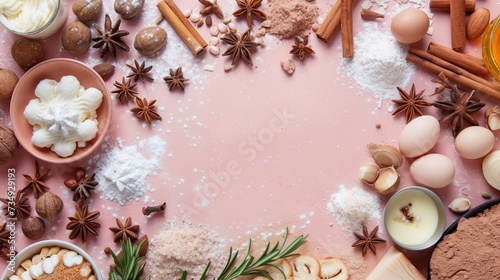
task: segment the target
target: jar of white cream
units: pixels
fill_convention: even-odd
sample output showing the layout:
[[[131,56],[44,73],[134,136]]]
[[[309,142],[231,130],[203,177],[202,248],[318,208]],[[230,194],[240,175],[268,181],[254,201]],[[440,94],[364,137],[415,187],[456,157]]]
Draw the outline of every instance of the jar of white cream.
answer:
[[[66,8],[66,4],[64,0],[0,0],[0,21],[4,27],[13,33],[27,38],[36,39],[40,39],[48,37],[58,31],[64,23],[67,15]]]

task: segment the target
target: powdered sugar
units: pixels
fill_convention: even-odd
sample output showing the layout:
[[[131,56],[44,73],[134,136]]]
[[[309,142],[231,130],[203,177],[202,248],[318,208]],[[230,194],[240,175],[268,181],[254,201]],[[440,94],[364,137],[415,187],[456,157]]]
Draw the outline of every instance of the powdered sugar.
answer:
[[[368,22],[363,24],[363,29],[354,39],[354,50],[355,56],[351,59],[342,59],[342,70],[350,77],[355,80],[356,84],[364,90],[369,91],[374,94],[377,99],[389,99],[396,98],[398,94],[396,87],[400,87],[405,88],[408,84],[415,72],[415,66],[406,61],[406,55],[408,51],[408,46],[397,42],[389,31],[385,28],[377,23]]]
[[[377,195],[365,191],[360,187],[351,187],[347,188],[343,185],[341,185],[339,191],[333,194],[332,195],[327,205],[328,210],[335,218],[338,225],[341,229],[352,233],[360,230],[363,224],[365,224],[371,220],[381,220],[381,202]]]
[[[157,169],[166,150],[166,143],[158,136],[154,136],[140,141],[135,145],[127,146],[124,147],[120,145],[114,148],[110,151],[102,154],[98,160],[94,178],[100,183],[96,191],[103,193],[101,197],[110,200],[116,200],[120,205],[124,205],[126,202],[138,199],[151,189],[147,183],[148,177]]]

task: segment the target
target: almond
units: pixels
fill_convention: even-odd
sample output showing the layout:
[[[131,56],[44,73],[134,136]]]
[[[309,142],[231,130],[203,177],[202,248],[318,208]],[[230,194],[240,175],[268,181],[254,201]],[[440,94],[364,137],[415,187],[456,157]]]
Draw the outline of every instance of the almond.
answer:
[[[483,34],[487,27],[490,21],[490,12],[487,8],[479,7],[470,15],[467,23],[466,30],[467,37],[470,41],[474,40],[478,38]]]

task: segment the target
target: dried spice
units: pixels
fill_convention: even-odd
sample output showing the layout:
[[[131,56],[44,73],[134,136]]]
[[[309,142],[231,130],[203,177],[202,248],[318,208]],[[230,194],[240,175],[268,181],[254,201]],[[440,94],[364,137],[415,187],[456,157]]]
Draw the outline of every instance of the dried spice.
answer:
[[[0,198],[0,201],[4,203],[5,205],[3,209],[5,215],[10,218],[14,218],[22,220],[26,217],[29,217],[31,212],[31,207],[29,203],[28,197],[26,197],[24,192],[18,190],[15,197],[13,201],[8,198]]]
[[[238,17],[242,16],[246,16],[246,19],[248,27],[252,27],[252,14],[263,20],[267,18],[266,14],[258,9],[262,1],[263,0],[236,0],[237,3],[241,8],[234,12],[232,16]]]
[[[21,188],[21,192],[25,192],[31,190],[33,191],[35,199],[36,198],[37,198],[48,190],[51,189],[42,181],[46,178],[50,171],[50,168],[46,170],[43,174],[40,174],[40,170],[38,162],[35,159],[35,166],[34,175],[33,177],[23,173],[23,177],[29,182],[22,190]]]
[[[5,222],[0,229],[0,245],[5,245],[9,243],[10,230],[6,229],[7,223],[8,222]]]
[[[127,239],[132,239],[130,240],[134,241],[138,239],[139,225],[133,225],[132,222],[131,217],[128,217],[124,224],[120,219],[116,219],[117,227],[112,227],[108,228],[114,233],[114,242],[127,241]]]
[[[142,213],[146,216],[148,216],[153,213],[158,212],[163,212],[166,208],[166,202],[163,203],[159,205],[153,206],[146,206],[142,208]]]
[[[141,82],[147,81],[151,82],[155,80],[154,79],[149,72],[152,70],[153,66],[151,65],[146,67],[145,65],[145,61],[143,61],[140,65],[137,60],[134,59],[134,65],[125,64],[134,72],[126,77],[129,78],[133,78],[135,83],[139,80],[143,81]]]
[[[294,44],[290,53],[291,54],[297,55],[301,60],[305,58],[306,54],[315,54],[315,52],[308,45],[308,36],[303,39],[299,36],[295,36],[294,39]]]
[[[231,65],[235,65],[242,58],[247,64],[253,65],[251,54],[249,49],[254,48],[260,45],[259,43],[255,42],[251,39],[250,32],[250,28],[240,36],[232,32],[232,31],[228,34],[222,37],[221,36],[221,40],[225,42],[231,46],[221,55],[226,56],[232,55],[232,61]]]
[[[221,9],[217,3],[217,0],[199,0],[200,3],[204,5],[204,8],[201,9],[200,14],[202,15],[206,15],[210,13],[212,13],[216,16],[221,19],[224,17],[223,13]]]
[[[99,236],[97,230],[101,225],[93,220],[97,219],[100,215],[100,212],[96,211],[88,213],[88,207],[89,206],[85,205],[81,207],[77,206],[73,215],[73,216],[67,218],[70,220],[65,229],[71,230],[69,237],[71,240],[76,239],[79,235],[83,243],[86,243],[89,233],[91,233],[96,236]]]
[[[485,106],[485,103],[481,102],[479,98],[474,95],[474,91],[469,93],[460,91],[456,85],[449,82],[445,76],[440,74],[438,79],[431,80],[442,85],[437,89],[435,94],[443,92],[445,89],[449,89],[449,100],[436,101],[432,103],[433,106],[439,109],[443,112],[443,116],[440,118],[440,122],[451,122],[452,133],[455,138],[459,133],[461,131],[468,126],[476,126],[479,124],[472,115],[473,113],[478,111]]]
[[[102,48],[100,56],[102,58],[109,53],[114,59],[116,56],[116,49],[118,48],[128,52],[130,49],[126,43],[122,39],[122,37],[126,36],[130,33],[125,30],[120,30],[121,19],[118,19],[113,26],[109,14],[105,14],[105,20],[104,29],[95,23],[93,25],[100,35],[91,39],[96,42],[93,46],[93,48]]]
[[[136,103],[138,107],[132,108],[130,111],[134,113],[136,117],[140,118],[144,118],[149,125],[151,125],[153,119],[160,120],[163,118],[156,112],[156,105],[155,107],[156,100],[151,100],[153,101],[148,102],[146,98],[140,99],[141,98],[136,98]]]
[[[167,76],[163,78],[168,85],[169,87],[169,91],[170,91],[175,88],[180,88],[183,92],[185,87],[185,83],[189,81],[188,79],[184,78],[182,70],[182,67],[180,67],[175,70],[171,69],[169,70],[170,76]]]
[[[400,212],[402,213],[404,217],[404,221],[407,221],[411,223],[415,221],[415,217],[410,209],[412,207],[412,203],[408,203],[408,204],[400,208]]]
[[[378,226],[377,226],[370,232],[369,233],[367,228],[364,224],[363,226],[363,235],[356,233],[353,234],[359,239],[351,245],[353,246],[351,247],[361,247],[362,249],[362,254],[364,257],[368,250],[369,248],[375,255],[376,253],[376,249],[375,245],[378,244],[387,242],[385,240],[376,236],[376,235],[378,231]]]
[[[77,201],[82,198],[84,200],[91,196],[91,191],[96,189],[98,183],[95,179],[95,173],[87,175],[85,169],[82,167],[78,167],[75,171],[74,178],[69,178],[64,181],[64,185],[70,189],[74,192],[73,201]]]
[[[417,94],[416,93],[415,84],[413,84],[409,93],[408,93],[399,87],[397,89],[401,97],[401,100],[391,100],[399,107],[391,114],[394,115],[404,112],[406,116],[406,123],[408,123],[412,120],[415,115],[419,115],[422,116],[423,114],[420,108],[431,106],[431,103],[426,102],[422,97],[424,90]]]
[[[131,83],[133,82],[129,79],[126,80],[125,77],[122,77],[122,82],[115,81],[113,84],[117,89],[110,92],[118,94],[117,95],[117,99],[121,102],[125,102],[129,100],[129,98],[133,99],[137,98],[138,93],[135,89],[137,85],[136,83]]]

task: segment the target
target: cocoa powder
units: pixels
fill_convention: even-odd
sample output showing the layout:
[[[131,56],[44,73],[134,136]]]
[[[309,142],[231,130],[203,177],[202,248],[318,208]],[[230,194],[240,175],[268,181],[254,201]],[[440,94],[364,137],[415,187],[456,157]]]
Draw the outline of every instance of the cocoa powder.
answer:
[[[497,204],[470,218],[462,218],[459,222],[456,231],[445,236],[441,242],[437,245],[432,255],[430,263],[430,275],[431,279],[466,279],[485,280],[498,279],[500,272],[500,263],[498,260],[500,257],[500,204]]]

